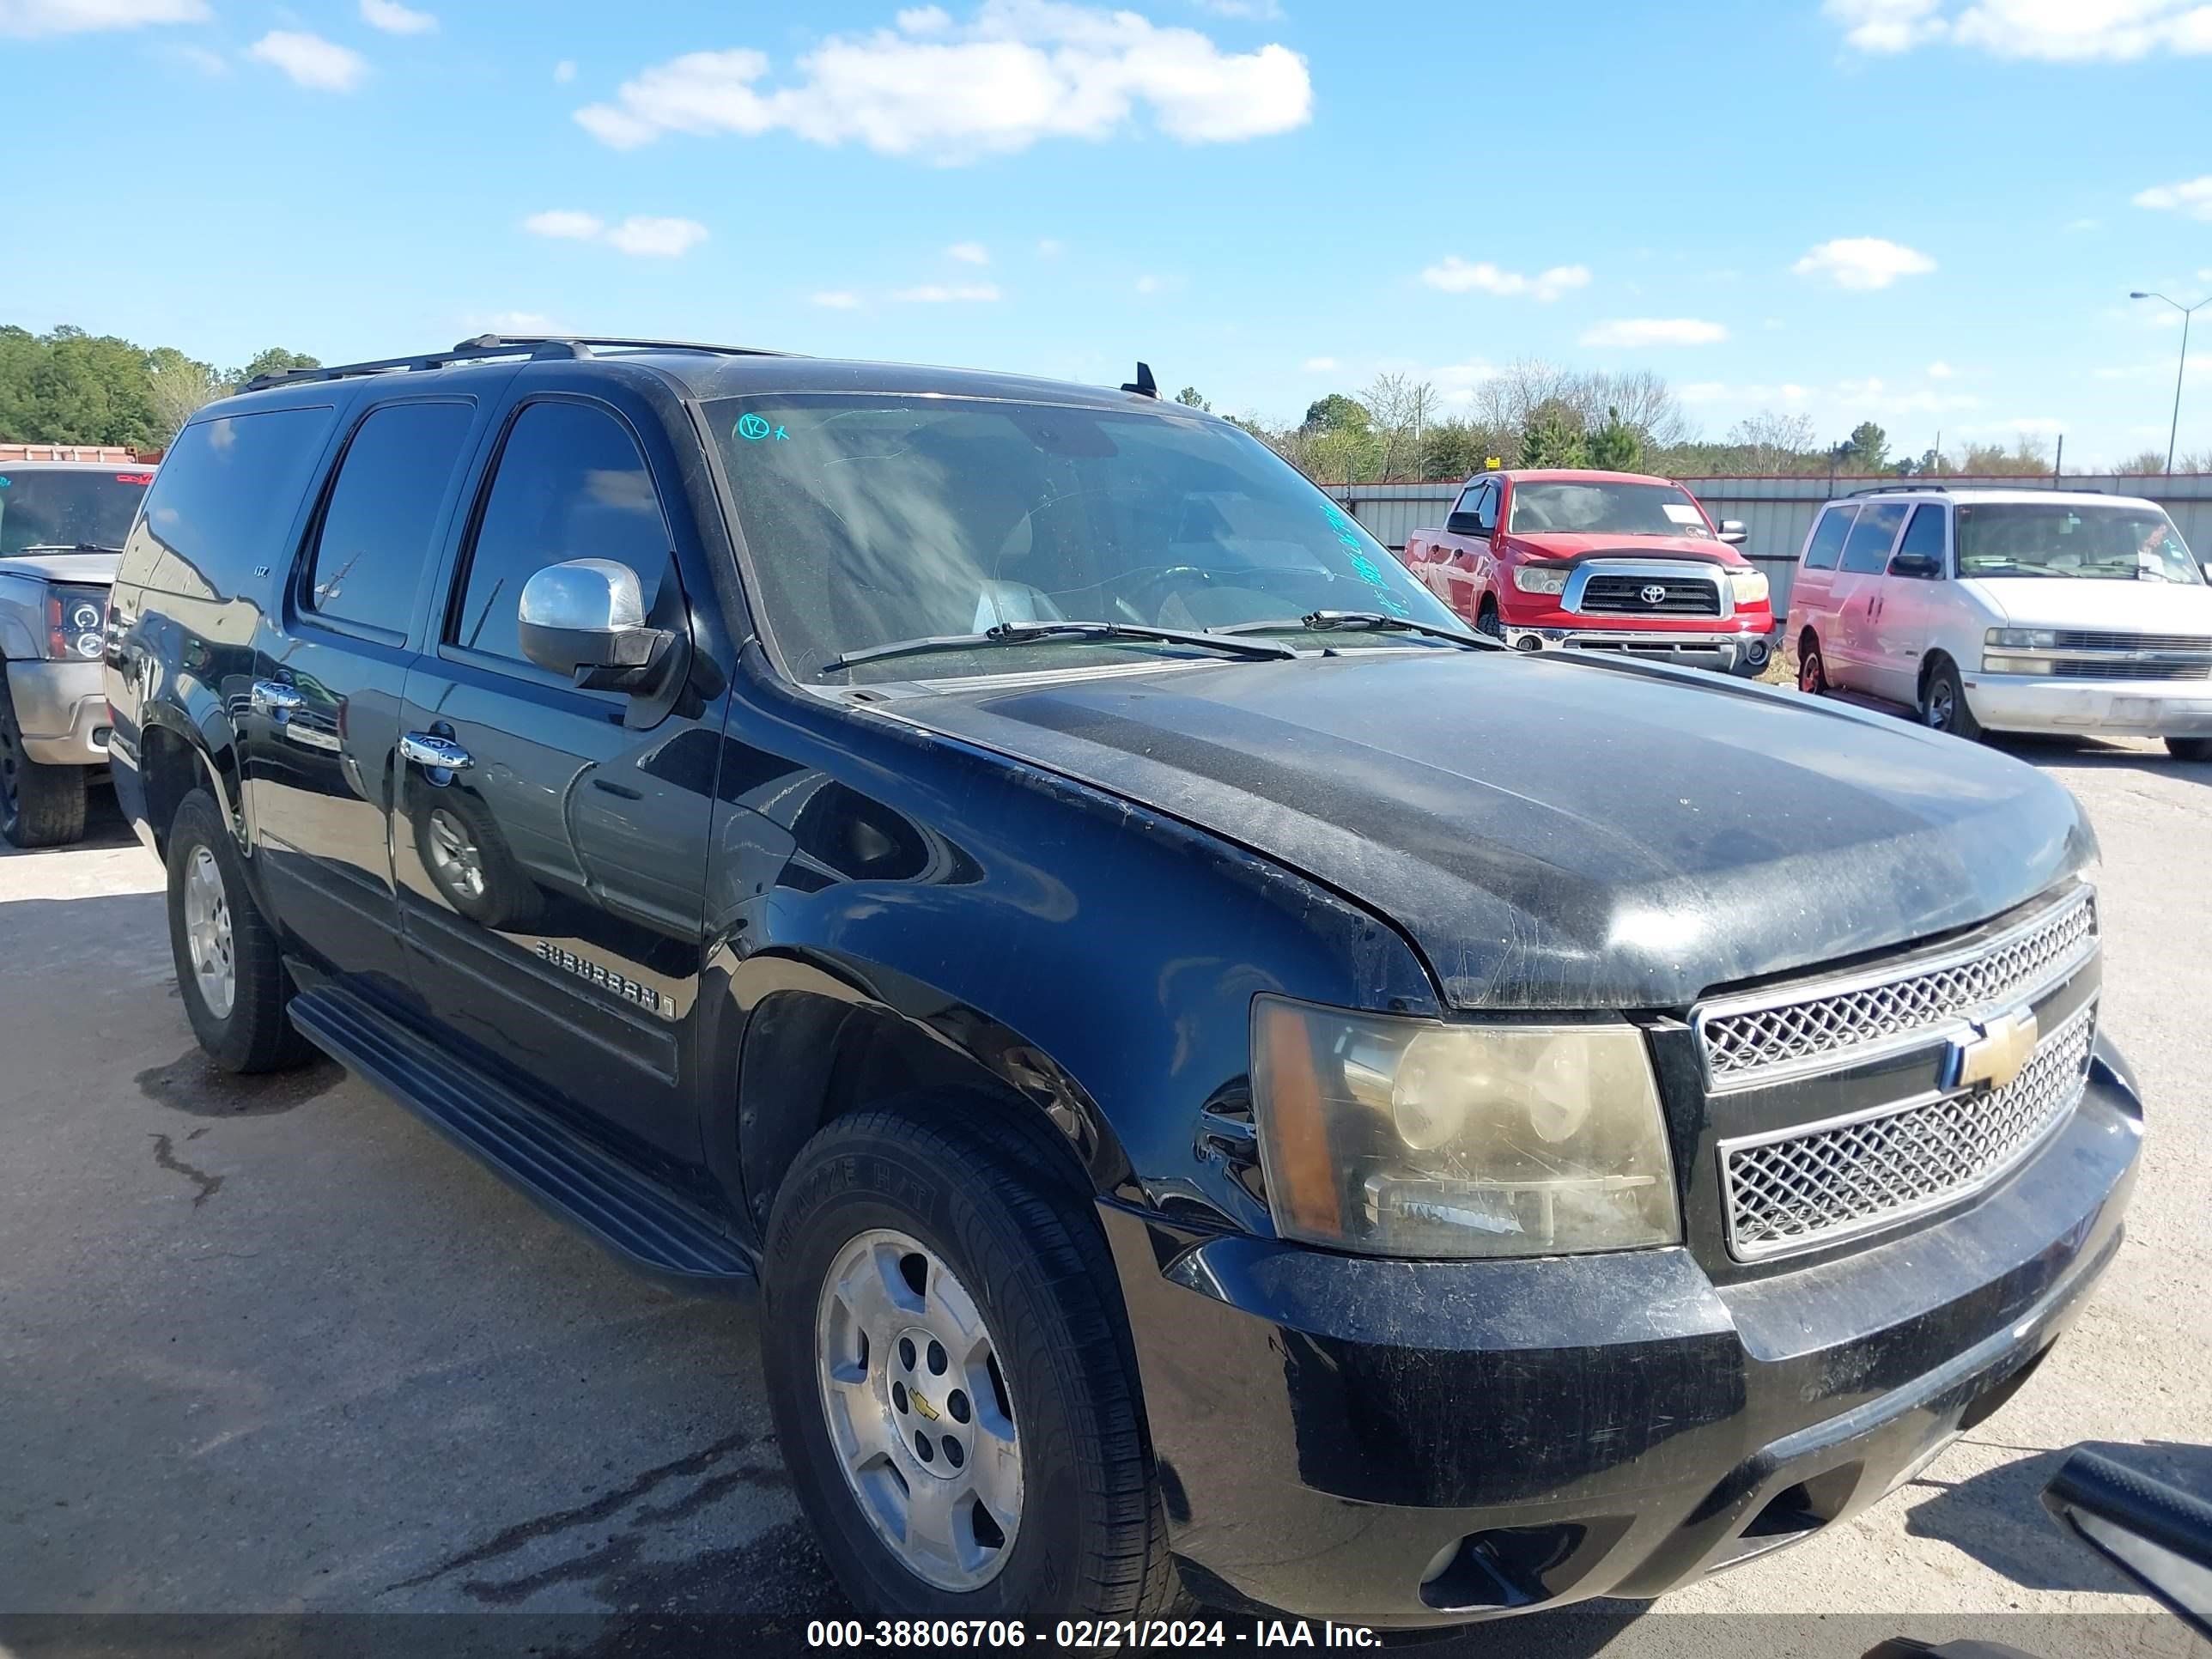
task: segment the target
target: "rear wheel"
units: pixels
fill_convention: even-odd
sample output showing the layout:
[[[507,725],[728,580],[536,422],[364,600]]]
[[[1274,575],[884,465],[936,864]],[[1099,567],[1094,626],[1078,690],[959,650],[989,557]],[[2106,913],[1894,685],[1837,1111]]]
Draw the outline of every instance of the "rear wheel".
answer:
[[[2212,761],[2212,737],[2168,738],[2164,740],[2171,756],[2178,760],[2197,762]]]
[[[1923,678],[1919,712],[1923,724],[1934,730],[1944,732],[1973,741],[1981,736],[1981,728],[1969,708],[1955,665],[1948,659],[1939,658],[1930,665]]]
[[[1814,696],[1824,695],[1829,687],[1817,638],[1808,632],[1801,640],[1798,648],[1798,687],[1802,693]]]
[[[1178,1585],[1167,1553],[1164,1512],[1104,1242],[1079,1199],[1039,1179],[1026,1141],[960,1097],[932,1096],[835,1120],[803,1148],[778,1194],[767,1240],[763,1349],[772,1410],[797,1490],[838,1580],[866,1619],[1149,1617],[1175,1606]]]
[[[195,789],[178,807],[168,837],[168,918],[178,981],[186,1014],[202,1048],[224,1070],[244,1073],[278,1070],[301,1063],[315,1052],[288,1019],[290,986],[279,958],[275,937],[246,887],[243,867],[228,828],[209,793]]]
[[[86,769],[75,766],[56,766],[33,761],[23,752],[21,729],[4,677],[4,665],[0,665],[0,836],[21,849],[70,844],[82,838],[85,828],[87,805]]]

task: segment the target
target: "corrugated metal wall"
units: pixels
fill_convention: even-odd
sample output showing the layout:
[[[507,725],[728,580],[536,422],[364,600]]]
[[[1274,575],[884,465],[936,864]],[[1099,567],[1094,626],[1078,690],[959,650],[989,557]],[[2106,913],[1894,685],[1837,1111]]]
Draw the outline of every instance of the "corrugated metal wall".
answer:
[[[1812,477],[1684,478],[1679,481],[1703,503],[1713,518],[1742,520],[1748,532],[1742,550],[1771,578],[1777,616],[1784,614],[1799,550],[1821,504],[1868,486],[1866,479]],[[1452,483],[1423,484],[1361,484],[1326,487],[1375,537],[1401,551],[1410,532],[1440,526],[1461,486]],[[2212,558],[2212,474],[2148,477],[2068,474],[2058,487],[2147,497],[2162,504],[2199,558]],[[1945,479],[1946,484],[2046,488],[2050,480],[2007,478],[1982,480]]]

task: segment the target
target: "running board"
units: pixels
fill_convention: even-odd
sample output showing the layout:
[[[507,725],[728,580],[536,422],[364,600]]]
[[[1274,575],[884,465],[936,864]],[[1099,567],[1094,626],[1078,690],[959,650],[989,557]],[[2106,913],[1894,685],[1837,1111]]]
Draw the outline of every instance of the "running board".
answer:
[[[407,1033],[353,992],[325,984],[295,996],[289,1008],[293,1024],[318,1047],[404,1105],[555,1215],[586,1232],[625,1264],[677,1287],[709,1295],[750,1295],[757,1284],[750,1259],[701,1211],[500,1084]]]

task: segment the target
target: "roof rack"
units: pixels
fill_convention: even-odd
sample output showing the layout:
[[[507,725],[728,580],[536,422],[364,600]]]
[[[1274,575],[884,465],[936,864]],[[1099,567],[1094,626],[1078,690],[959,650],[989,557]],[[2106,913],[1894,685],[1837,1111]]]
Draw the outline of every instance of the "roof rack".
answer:
[[[434,369],[461,362],[504,356],[574,360],[592,357],[595,348],[671,350],[736,356],[783,356],[787,354],[761,349],[689,342],[610,337],[547,336],[504,336],[489,333],[458,343],[451,350],[333,366],[276,371],[256,377],[241,389],[249,392],[283,384],[301,384],[379,374]]]
[[[1873,485],[1849,491],[1844,499],[1850,499],[1870,495],[1887,493],[1909,493],[1942,490],[1948,486],[1919,482],[1910,482]]]

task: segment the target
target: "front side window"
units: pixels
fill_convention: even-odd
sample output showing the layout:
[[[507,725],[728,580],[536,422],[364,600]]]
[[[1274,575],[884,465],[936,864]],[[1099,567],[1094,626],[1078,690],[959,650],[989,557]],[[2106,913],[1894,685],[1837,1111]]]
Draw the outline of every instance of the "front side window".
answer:
[[[1475,509],[1479,529],[1486,536],[1493,532],[1496,527],[1498,508],[1498,491],[1495,484],[1484,484],[1478,493]]]
[[[2204,574],[2169,517],[2151,505],[1969,502],[1957,508],[1957,558],[1960,578],[2022,577],[2136,580],[2203,586]]]
[[[1844,547],[1839,569],[1846,573],[1875,574],[1884,570],[1896,535],[1907,509],[1906,504],[1892,502],[1863,507]]]
[[[467,649],[520,662],[517,626],[520,592],[532,575],[546,566],[580,558],[605,558],[627,566],[636,574],[648,614],[672,558],[671,539],[657,491],[636,441],[610,411],[581,404],[544,402],[526,405],[510,427],[477,528],[460,603],[449,622],[448,642]]]
[[[132,468],[82,469],[0,464],[0,559],[37,549],[120,550],[153,472]]]
[[[768,627],[794,674],[807,680],[915,677],[916,665],[902,659],[829,669],[847,653],[915,638],[979,634],[997,625],[1056,621],[1115,622],[1187,631],[1281,620],[1291,631],[1316,611],[1374,611],[1462,632],[1464,626],[1347,514],[1248,434],[1224,422],[1170,413],[865,392],[718,400],[705,406],[727,466]],[[1185,648],[1120,638],[1075,648],[1064,638],[933,653],[922,672],[930,678],[1154,659]],[[1332,633],[1328,642],[1345,650],[1404,643],[1403,635]]]
[[[1714,533],[1702,511],[1686,492],[1674,485],[1600,481],[1534,481],[1516,483],[1513,488],[1509,529],[1515,533],[1577,533],[1674,536],[1711,539]]]
[[[307,608],[325,617],[401,634],[406,632],[423,568],[430,557],[432,535],[474,417],[471,405],[455,403],[393,404],[373,410],[358,427],[346,449],[317,535],[304,598]]]
[[[1910,554],[1923,556],[1931,561],[1939,573],[1942,572],[1944,557],[1943,507],[1931,503],[1917,507],[1893,559]]]
[[[1826,510],[1820,520],[1804,553],[1803,565],[1809,569],[1832,569],[1836,568],[1844,544],[1856,515],[1856,509],[1845,507]]]

